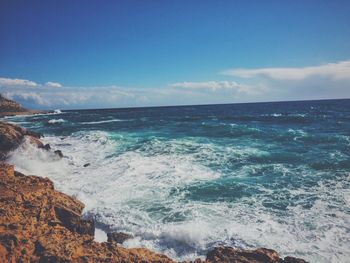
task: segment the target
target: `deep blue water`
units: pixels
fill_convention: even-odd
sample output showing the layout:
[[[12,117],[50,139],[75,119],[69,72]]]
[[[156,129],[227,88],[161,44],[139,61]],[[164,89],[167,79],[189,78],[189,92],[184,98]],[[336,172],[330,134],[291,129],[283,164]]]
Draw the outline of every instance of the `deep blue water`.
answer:
[[[45,167],[45,175],[53,179],[60,190],[75,195],[87,204],[86,213],[94,216],[101,228],[130,232],[137,237],[126,246],[146,246],[180,259],[203,255],[207,249],[220,244],[247,247],[265,246],[276,249],[283,255],[301,256],[314,262],[346,262],[350,254],[350,100],[311,101],[147,108],[66,111],[61,113],[9,118],[6,119],[46,135],[45,140],[56,149],[61,149],[66,156],[62,161],[38,153],[38,158],[30,163],[24,160],[30,149],[25,148],[15,152],[11,160],[23,171],[40,173]],[[86,169],[81,166],[86,163],[91,163]]]

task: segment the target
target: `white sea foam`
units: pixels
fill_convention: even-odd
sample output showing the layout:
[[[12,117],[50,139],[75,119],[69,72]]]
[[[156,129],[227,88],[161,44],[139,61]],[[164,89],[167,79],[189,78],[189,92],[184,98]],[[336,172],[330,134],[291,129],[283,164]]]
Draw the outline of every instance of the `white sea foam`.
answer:
[[[9,160],[21,172],[46,176],[53,180],[59,190],[77,197],[86,204],[85,212],[94,216],[98,223],[108,229],[133,233],[135,238],[123,243],[128,247],[143,246],[166,254],[179,260],[190,259],[203,255],[207,249],[216,245],[232,245],[240,247],[255,247],[262,246],[276,249],[283,256],[291,255],[305,258],[313,262],[346,262],[350,255],[348,248],[350,247],[349,230],[350,217],[347,211],[338,207],[349,207],[350,191],[345,191],[344,184],[350,184],[350,176],[344,181],[337,183],[330,183],[295,189],[282,189],[284,193],[292,197],[305,196],[317,196],[321,199],[315,202],[310,208],[305,209],[302,204],[287,207],[286,212],[278,213],[263,205],[276,193],[260,184],[261,194],[244,198],[235,203],[221,202],[205,202],[186,198],[186,191],[179,191],[185,187],[217,179],[222,175],[201,164],[198,160],[207,160],[220,166],[220,162],[241,161],[248,161],[250,156],[264,156],[270,154],[258,148],[220,146],[220,151],[216,151],[214,145],[183,140],[161,141],[156,139],[139,149],[124,151],[125,145],[130,138],[122,137],[112,140],[109,133],[97,131],[75,133],[71,136],[63,138],[49,136],[44,138],[44,143],[50,143],[52,147],[61,149],[66,157],[62,159],[45,151],[37,149],[26,143],[12,153]],[[307,166],[296,172],[284,164],[265,164],[272,166],[274,170],[290,178],[295,172],[308,173]],[[252,170],[264,168],[264,164],[245,165],[235,176],[247,176]],[[97,240],[102,241],[105,236],[97,230]],[[195,152],[181,149],[181,145],[187,149],[196,148]],[[332,206],[332,202],[339,202],[340,206]],[[90,166],[82,167],[89,162]]]
[[[84,122],[79,123],[82,124],[96,124],[109,123],[114,122],[129,121],[127,120],[115,119],[111,119],[109,120],[98,121]]]
[[[104,231],[98,228],[95,228],[94,239],[97,242],[106,242],[107,240],[107,233]]]
[[[64,123],[66,121],[63,119],[51,119],[47,122],[50,124]]]

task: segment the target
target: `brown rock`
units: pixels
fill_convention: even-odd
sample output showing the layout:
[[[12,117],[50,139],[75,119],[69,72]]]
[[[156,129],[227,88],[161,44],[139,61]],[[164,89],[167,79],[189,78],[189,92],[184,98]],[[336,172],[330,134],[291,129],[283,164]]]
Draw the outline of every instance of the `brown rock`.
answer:
[[[287,257],[286,256],[282,262],[285,263],[306,263],[308,262],[304,260],[299,258],[296,258],[288,256]]]
[[[81,211],[78,212],[70,210],[69,208],[64,207],[60,206],[62,207],[54,207],[57,219],[67,228],[72,231],[81,234],[86,234],[92,236],[94,236],[95,229],[93,220],[85,220],[81,218]]]
[[[0,112],[22,112],[26,111],[20,104],[16,102],[11,100],[4,97],[0,94]]]
[[[0,94],[0,116],[7,116],[35,114],[41,113],[45,113],[48,111],[36,110],[30,110],[23,108],[20,104],[16,102],[6,98]]]
[[[230,247],[217,247],[207,253],[207,257],[206,262],[215,263],[248,263],[307,263],[304,260],[291,257],[286,257],[284,260],[280,258],[277,252],[273,250],[264,248],[260,248],[253,250],[249,250],[237,249]]]
[[[0,169],[0,262],[175,262],[168,257],[143,248],[126,249],[116,244],[121,243],[132,236],[124,233],[109,233],[108,238],[109,242],[99,243],[93,240],[94,225],[92,220],[81,219],[81,214],[84,207],[83,203],[69,196],[54,190],[53,184],[49,179],[33,176],[25,176],[17,171],[13,172],[13,165],[1,164]],[[252,250],[235,249],[230,247],[218,247],[207,253],[206,263],[224,262],[241,263],[307,263],[304,260],[290,257],[281,260],[276,251],[263,248]],[[198,263],[203,262],[197,258],[194,262]]]
[[[8,152],[15,149],[22,143],[24,139],[27,139],[30,143],[34,144],[39,147],[43,145],[41,141],[39,140],[40,138],[40,134],[35,133],[31,132],[26,129],[20,127],[13,124],[2,122],[0,122],[0,160],[1,160],[5,159]]]
[[[15,166],[4,163],[0,163],[0,176],[12,176],[10,177],[14,176],[14,167]]]
[[[107,233],[107,238],[108,238],[107,242],[113,242],[121,244],[125,241],[129,239],[133,238],[133,236],[129,234],[121,232],[110,232],[112,233]]]
[[[38,133],[33,132],[10,123],[0,122],[0,160],[5,160],[8,153],[13,150],[20,146],[22,142],[26,141],[35,146],[41,149],[45,150],[50,151],[51,148],[49,144],[43,144],[40,140],[42,135]],[[54,153],[61,158],[64,156],[60,150],[55,150]]]
[[[49,179],[33,176],[26,176],[17,172],[11,175],[12,166],[0,165],[0,262],[175,262],[166,256],[158,254],[142,248],[128,249],[118,246],[114,243],[99,243],[93,241],[93,221],[81,219],[81,214],[84,206],[80,201],[54,190],[53,184]]]

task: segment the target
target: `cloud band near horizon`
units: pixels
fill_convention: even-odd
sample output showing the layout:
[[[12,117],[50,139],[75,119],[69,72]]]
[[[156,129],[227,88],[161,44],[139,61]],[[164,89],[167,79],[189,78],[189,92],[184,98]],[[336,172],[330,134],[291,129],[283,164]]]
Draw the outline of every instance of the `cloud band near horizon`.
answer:
[[[117,86],[73,87],[63,85],[57,82],[49,81],[43,84],[30,80],[14,78],[0,78],[0,92],[9,98],[17,100],[25,106],[36,108],[95,108],[118,107],[153,106],[197,104],[248,102],[286,100],[341,98],[350,98],[350,60],[346,60],[335,63],[330,63],[316,66],[293,68],[288,67],[247,69],[240,68],[224,70],[220,74],[232,78],[241,78],[240,82],[236,79],[231,80],[189,81],[178,82],[167,85],[162,88],[133,88]],[[244,79],[249,79],[249,85]]]

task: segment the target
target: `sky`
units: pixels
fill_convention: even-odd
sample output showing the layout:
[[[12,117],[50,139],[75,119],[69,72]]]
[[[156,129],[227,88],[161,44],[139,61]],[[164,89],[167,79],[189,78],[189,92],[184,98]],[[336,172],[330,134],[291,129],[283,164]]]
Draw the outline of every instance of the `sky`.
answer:
[[[188,0],[184,1],[156,0],[94,1],[0,0],[0,93],[30,108],[55,109],[103,108],[227,103],[340,98],[350,98],[350,1],[346,0],[226,1]]]

